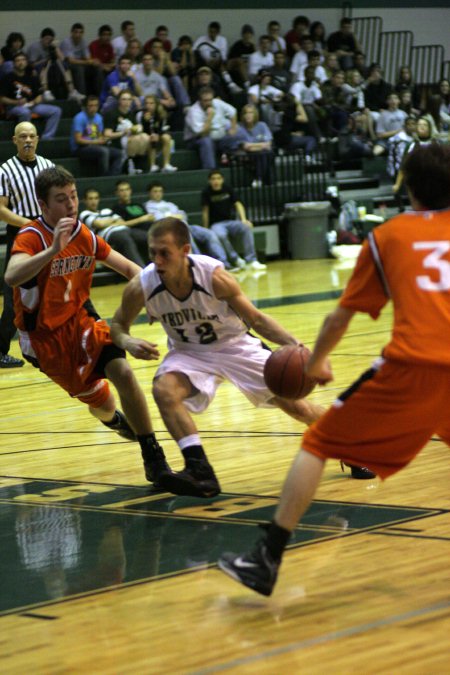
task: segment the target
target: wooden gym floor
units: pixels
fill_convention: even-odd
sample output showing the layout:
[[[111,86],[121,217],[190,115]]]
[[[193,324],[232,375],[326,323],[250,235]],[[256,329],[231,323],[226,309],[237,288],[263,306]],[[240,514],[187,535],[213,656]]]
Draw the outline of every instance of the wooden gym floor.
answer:
[[[256,410],[229,384],[222,386],[209,411],[196,418],[208,453],[225,491],[214,500],[199,500],[152,493],[144,478],[137,444],[124,441],[92,419],[86,410],[28,364],[22,369],[0,371],[1,414],[0,423],[0,629],[1,673],[144,673],[197,673],[416,673],[420,675],[450,673],[448,638],[450,630],[449,573],[450,534],[449,449],[435,437],[407,469],[387,481],[354,481],[330,460],[314,504],[296,532],[273,596],[267,600],[236,584],[217,570],[215,562],[221,550],[241,550],[258,537],[258,524],[270,520],[284,476],[298,448],[303,428],[278,410]],[[241,275],[242,286],[250,298],[311,346],[324,316],[331,309],[350,273],[351,261],[319,261],[270,262],[268,273]],[[389,335],[392,313],[388,307],[377,322],[358,315],[332,358],[336,381],[310,396],[326,407],[380,352]],[[147,396],[157,434],[174,468],[181,468],[180,452],[165,430],[151,398],[151,381],[157,365],[131,360]],[[113,316],[123,285],[93,289],[94,304],[104,317]],[[160,326],[148,327],[142,317],[133,333],[166,344]],[[16,341],[11,353],[20,355]]]

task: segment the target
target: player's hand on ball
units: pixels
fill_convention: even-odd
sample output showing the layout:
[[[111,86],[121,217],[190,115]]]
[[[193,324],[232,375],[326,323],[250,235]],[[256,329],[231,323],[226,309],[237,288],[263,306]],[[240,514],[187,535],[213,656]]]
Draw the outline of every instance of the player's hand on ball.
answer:
[[[143,339],[135,338],[130,337],[127,341],[126,345],[126,349],[130,354],[136,358],[144,360],[155,360],[159,359],[160,355],[157,345],[149,342]]]
[[[331,364],[328,358],[327,358],[322,361],[315,362],[311,359],[306,365],[305,370],[306,374],[312,378],[316,379],[318,384],[323,386],[334,379],[332,371]]]

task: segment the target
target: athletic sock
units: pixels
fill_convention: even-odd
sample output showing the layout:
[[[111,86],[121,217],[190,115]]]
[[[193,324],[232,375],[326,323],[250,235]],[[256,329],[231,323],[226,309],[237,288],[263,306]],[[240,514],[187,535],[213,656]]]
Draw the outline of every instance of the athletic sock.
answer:
[[[267,530],[267,534],[265,540],[266,546],[274,560],[280,561],[291,536],[291,532],[281,527],[274,521],[272,521]]]
[[[120,417],[117,411],[115,411],[113,418],[109,421],[108,422],[101,420],[104,425],[108,427],[113,427],[119,423],[120,421]]]
[[[144,461],[151,461],[160,458],[162,453],[164,454],[161,447],[158,442],[153,431],[152,433],[141,435],[137,435],[137,439],[141,448],[142,457]]]

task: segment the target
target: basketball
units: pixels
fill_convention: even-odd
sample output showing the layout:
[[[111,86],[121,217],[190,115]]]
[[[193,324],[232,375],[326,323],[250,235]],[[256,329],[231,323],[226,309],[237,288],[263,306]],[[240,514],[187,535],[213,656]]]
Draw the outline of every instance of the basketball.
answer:
[[[278,396],[290,399],[304,398],[313,390],[317,383],[317,380],[306,375],[305,371],[305,367],[311,355],[311,351],[306,346],[286,345],[273,352],[265,363],[264,372],[264,378],[267,386],[271,392]]]

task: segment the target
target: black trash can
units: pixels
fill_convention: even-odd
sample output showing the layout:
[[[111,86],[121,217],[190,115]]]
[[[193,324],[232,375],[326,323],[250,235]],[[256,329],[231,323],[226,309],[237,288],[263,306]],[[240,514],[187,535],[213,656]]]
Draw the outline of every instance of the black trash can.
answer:
[[[316,202],[302,202],[285,204],[285,214],[287,221],[287,229],[288,251],[292,259],[305,259],[326,258],[328,255],[328,244],[327,237],[330,206],[329,201],[318,201]]]

